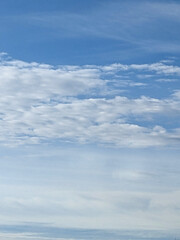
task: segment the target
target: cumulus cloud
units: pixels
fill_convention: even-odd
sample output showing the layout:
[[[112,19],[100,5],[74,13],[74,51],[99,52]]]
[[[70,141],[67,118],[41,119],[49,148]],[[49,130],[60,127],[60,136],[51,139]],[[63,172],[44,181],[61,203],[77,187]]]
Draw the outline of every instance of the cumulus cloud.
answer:
[[[159,116],[177,115],[180,111],[179,90],[163,99],[154,98],[146,96],[141,96],[134,98],[129,98],[120,93],[125,88],[127,92],[131,88],[136,87],[140,88],[148,83],[139,82],[135,79],[136,75],[144,74],[144,70],[157,74],[180,74],[180,67],[168,65],[161,63],[137,65],[130,65],[114,64],[107,66],[97,66],[93,65],[79,66],[52,66],[47,64],[31,63],[11,59],[7,59],[2,53],[0,67],[1,74],[0,79],[0,134],[0,143],[9,145],[30,143],[34,144],[43,141],[49,141],[56,139],[67,141],[84,143],[89,142],[103,143],[121,147],[141,147],[171,145],[179,145],[179,131],[178,127],[168,130],[153,119]],[[142,124],[142,119],[152,122],[150,124]],[[129,78],[132,74],[132,70],[135,71],[133,77]],[[107,93],[110,92],[111,96]]]

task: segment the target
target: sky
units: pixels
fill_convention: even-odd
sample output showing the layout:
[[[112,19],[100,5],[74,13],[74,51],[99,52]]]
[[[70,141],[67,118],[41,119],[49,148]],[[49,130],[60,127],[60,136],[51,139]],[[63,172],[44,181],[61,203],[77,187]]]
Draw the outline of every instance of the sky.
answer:
[[[180,76],[180,2],[172,0],[75,0],[36,0],[32,1],[16,0],[0,0],[0,7],[0,212],[0,235],[3,240],[31,239],[50,240],[134,240],[161,240],[180,239]]]

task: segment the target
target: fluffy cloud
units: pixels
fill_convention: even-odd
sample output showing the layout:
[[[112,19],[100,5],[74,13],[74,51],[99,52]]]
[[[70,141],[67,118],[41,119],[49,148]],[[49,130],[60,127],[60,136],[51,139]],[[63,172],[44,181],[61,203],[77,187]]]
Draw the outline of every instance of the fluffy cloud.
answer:
[[[142,72],[143,75],[145,70],[157,74],[179,74],[179,67],[168,65],[162,63],[138,65],[129,65],[115,64],[107,66],[54,66],[36,63],[29,63],[10,59],[2,58],[0,65],[1,76],[0,77],[0,134],[0,140],[2,144],[13,144],[36,143],[43,141],[50,141],[54,139],[59,139],[64,141],[93,142],[111,145],[121,147],[141,147],[171,145],[177,145],[179,142],[179,131],[178,126],[168,130],[154,119],[158,117],[169,117],[169,115],[179,115],[180,110],[179,89],[174,94],[163,99],[159,99],[146,96],[141,96],[134,98],[130,98],[120,95],[121,90],[125,87],[126,91],[133,87],[141,87],[147,84],[128,77],[132,74],[132,70],[135,71],[133,77],[134,78]],[[110,99],[108,92],[112,93]],[[148,120],[149,124],[145,124]]]

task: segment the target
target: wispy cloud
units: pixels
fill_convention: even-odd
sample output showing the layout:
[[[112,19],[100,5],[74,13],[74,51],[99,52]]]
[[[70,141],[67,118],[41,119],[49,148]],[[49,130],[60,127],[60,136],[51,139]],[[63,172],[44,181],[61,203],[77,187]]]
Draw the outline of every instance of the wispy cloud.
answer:
[[[160,239],[158,240],[172,238],[175,234],[166,232],[164,231],[140,231],[130,230],[132,231],[124,230],[97,230],[93,229],[89,230],[90,229],[58,228],[46,226],[42,226],[37,224],[29,224],[27,225],[18,225],[20,226],[14,225],[4,226],[0,226],[8,229],[9,233],[1,233],[1,238],[2,236],[4,240],[8,240],[10,239],[14,240],[23,239],[31,240],[35,239],[50,240],[54,239],[59,240],[81,240],[86,239],[88,240],[93,239],[102,240],[100,239],[108,240],[111,238],[118,240],[128,239],[130,238],[135,240],[136,239]],[[176,236],[180,235],[178,231],[177,230],[176,232]],[[28,229],[31,229],[32,232],[28,232]],[[23,228],[24,232],[21,230]]]
[[[63,237],[72,238],[76,235],[63,235],[60,230],[51,228],[57,227],[66,228],[70,227],[87,229],[122,229],[151,230],[160,229],[164,231],[179,229],[179,203],[180,199],[179,182],[179,151],[163,149],[163,151],[149,150],[144,154],[142,150],[132,149],[121,150],[117,149],[112,151],[106,148],[85,148],[80,146],[76,147],[67,145],[60,146],[56,144],[54,147],[47,145],[44,148],[43,143],[40,148],[35,146],[11,149],[7,148],[2,155],[0,161],[1,167],[0,172],[1,188],[0,211],[0,224],[29,225],[41,225],[41,229],[34,227],[23,228],[22,226],[16,226],[14,232],[24,234],[31,231],[38,236],[47,237]],[[0,231],[6,230],[6,226],[0,227]],[[11,232],[9,228],[7,233]],[[79,233],[77,239],[80,239]],[[88,239],[83,236],[82,239]],[[70,233],[67,229],[66,233]]]
[[[38,25],[47,29],[51,29],[52,36],[56,38],[78,38],[89,37],[102,38],[114,40],[127,44],[133,45],[144,50],[160,52],[176,52],[180,50],[178,44],[179,39],[178,32],[175,30],[179,28],[180,19],[178,14],[180,7],[179,3],[173,3],[157,1],[158,2],[138,1],[134,2],[130,1],[125,2],[121,1],[106,1],[96,5],[95,8],[85,12],[85,13],[70,12],[62,11],[50,13],[43,12],[27,16],[22,16],[28,24]],[[162,27],[162,21],[164,26],[169,26],[167,27]],[[162,35],[164,37],[162,42]]]
[[[176,191],[156,193],[132,191],[93,191],[89,192],[81,191],[64,191],[56,189],[50,189],[50,187],[42,188],[39,193],[38,187],[34,188],[31,194],[24,195],[16,188],[18,195],[6,197],[1,199],[1,216],[0,221],[5,222],[10,219],[14,222],[20,223],[26,221],[27,217],[30,222],[44,223],[48,220],[52,226],[58,226],[67,227],[72,226],[77,228],[106,229],[128,229],[132,226],[135,229],[143,230],[164,229],[162,230],[179,229],[179,215],[178,217],[179,208],[180,192]],[[33,188],[29,188],[27,190],[20,188],[27,193],[27,191]],[[159,220],[163,218],[163,222]]]

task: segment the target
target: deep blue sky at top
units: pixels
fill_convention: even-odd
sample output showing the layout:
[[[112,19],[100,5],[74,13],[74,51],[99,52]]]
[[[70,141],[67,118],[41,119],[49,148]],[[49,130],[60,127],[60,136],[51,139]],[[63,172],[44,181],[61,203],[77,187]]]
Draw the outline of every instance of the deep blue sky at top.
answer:
[[[177,13],[173,16],[176,1],[163,1],[163,4],[171,4],[161,8],[162,1],[149,1],[95,0],[53,0],[49,1],[45,0],[32,0],[28,1],[20,0],[0,0],[0,52],[6,52],[14,58],[29,61],[45,62],[52,64],[108,64],[116,62],[129,63],[145,63],[154,62],[171,57],[179,57],[180,49],[177,48],[179,37],[178,31],[179,27],[179,21],[177,21]],[[148,4],[151,4],[150,8]]]

